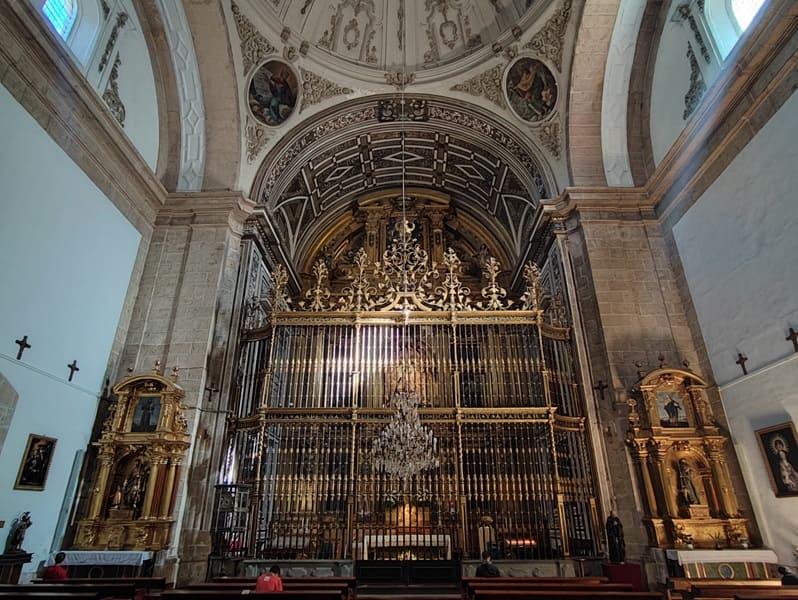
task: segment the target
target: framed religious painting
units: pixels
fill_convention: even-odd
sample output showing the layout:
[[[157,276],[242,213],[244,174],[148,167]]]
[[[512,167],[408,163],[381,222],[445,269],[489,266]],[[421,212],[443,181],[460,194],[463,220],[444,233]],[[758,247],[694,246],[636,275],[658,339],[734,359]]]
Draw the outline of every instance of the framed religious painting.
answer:
[[[30,434],[23,455],[14,488],[26,490],[40,491],[44,490],[47,477],[57,440],[53,438]]]
[[[678,391],[667,389],[665,390],[657,390],[655,394],[657,412],[661,427],[690,427],[685,407],[686,406],[684,397]]]
[[[798,496],[798,441],[794,424],[792,422],[788,422],[755,431],[776,497],[783,497]]]

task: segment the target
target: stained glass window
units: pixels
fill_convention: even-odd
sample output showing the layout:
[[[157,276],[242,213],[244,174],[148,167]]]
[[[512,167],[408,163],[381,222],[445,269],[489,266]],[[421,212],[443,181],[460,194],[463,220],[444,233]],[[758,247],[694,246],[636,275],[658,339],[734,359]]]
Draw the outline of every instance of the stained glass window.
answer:
[[[77,7],[76,0],[46,0],[42,6],[42,12],[62,39],[66,40],[68,37],[77,17]]]
[[[745,31],[751,23],[765,0],[732,0],[731,3],[732,12],[741,30]]]

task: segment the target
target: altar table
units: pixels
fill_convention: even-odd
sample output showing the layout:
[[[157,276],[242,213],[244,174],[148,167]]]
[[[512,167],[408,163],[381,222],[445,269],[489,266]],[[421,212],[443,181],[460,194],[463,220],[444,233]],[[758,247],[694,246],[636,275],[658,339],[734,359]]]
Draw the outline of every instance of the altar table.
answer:
[[[362,543],[362,559],[367,560],[369,556],[369,548],[391,548],[414,547],[432,547],[445,548],[447,560],[451,560],[452,553],[451,542],[451,536],[446,534],[387,534],[385,535],[364,535]]]

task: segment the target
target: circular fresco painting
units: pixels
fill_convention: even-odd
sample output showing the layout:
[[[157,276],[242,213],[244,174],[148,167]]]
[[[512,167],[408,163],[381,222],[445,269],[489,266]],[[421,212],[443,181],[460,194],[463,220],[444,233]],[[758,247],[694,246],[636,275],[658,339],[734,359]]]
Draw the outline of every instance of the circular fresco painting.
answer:
[[[518,116],[527,121],[534,122],[544,119],[552,112],[557,100],[557,85],[554,77],[551,72],[541,61],[527,57],[521,57],[511,67],[507,75],[505,86],[508,102]]]
[[[296,75],[286,63],[276,60],[271,60],[260,66],[253,75],[249,86],[248,101],[251,112],[256,119],[269,126],[276,126],[281,124],[292,114],[297,100],[298,86]]]

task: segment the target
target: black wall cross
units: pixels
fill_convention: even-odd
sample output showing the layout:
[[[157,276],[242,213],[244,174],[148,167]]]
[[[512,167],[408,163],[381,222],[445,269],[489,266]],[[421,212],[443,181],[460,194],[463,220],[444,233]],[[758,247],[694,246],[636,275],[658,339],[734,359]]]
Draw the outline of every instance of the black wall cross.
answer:
[[[738,359],[739,360],[735,361],[742,369],[744,375],[748,374],[745,364],[747,362],[748,358],[743,355],[742,353],[738,352]]]
[[[789,335],[784,339],[787,341],[792,341],[794,348],[794,352],[798,352],[798,333],[791,326],[789,329]]]
[[[74,359],[72,363],[67,365],[68,366],[66,367],[70,369],[70,373],[67,381],[71,382],[75,373],[76,372],[80,370],[77,365],[77,361],[75,360]]]
[[[32,347],[28,342],[28,336],[26,335],[21,339],[15,340],[15,343],[19,345],[19,350],[16,356],[16,360],[20,360],[25,350]]]
[[[604,402],[604,390],[610,387],[600,379],[597,383],[592,389],[598,392],[599,398],[602,403]]]

